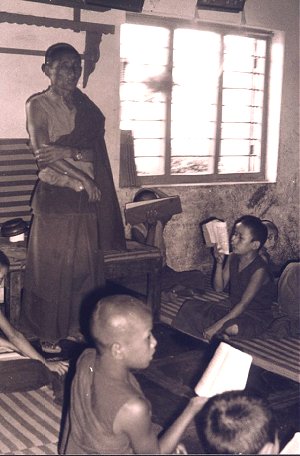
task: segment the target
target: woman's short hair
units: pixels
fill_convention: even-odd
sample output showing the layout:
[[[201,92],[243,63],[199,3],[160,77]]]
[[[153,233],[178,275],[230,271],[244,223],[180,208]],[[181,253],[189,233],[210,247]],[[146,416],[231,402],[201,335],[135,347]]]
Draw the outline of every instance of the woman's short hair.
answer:
[[[277,426],[271,409],[267,401],[257,394],[245,391],[229,391],[210,398],[201,411],[201,422],[199,430],[203,447],[208,454],[257,454],[264,446],[268,442],[274,443],[276,439]]]
[[[72,46],[70,44],[66,43],[57,43],[52,45],[46,50],[45,57],[45,64],[50,65],[58,58],[59,58],[62,53],[72,53],[77,56],[80,60],[81,58],[79,52]]]

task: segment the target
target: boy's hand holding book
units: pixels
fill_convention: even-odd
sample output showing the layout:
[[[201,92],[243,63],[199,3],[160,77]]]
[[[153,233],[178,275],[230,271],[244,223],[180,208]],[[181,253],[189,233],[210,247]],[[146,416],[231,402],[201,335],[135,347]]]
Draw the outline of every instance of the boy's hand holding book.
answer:
[[[214,244],[213,249],[213,254],[215,259],[217,263],[222,264],[223,264],[225,258],[225,254],[223,253],[222,248],[217,245],[218,244]]]

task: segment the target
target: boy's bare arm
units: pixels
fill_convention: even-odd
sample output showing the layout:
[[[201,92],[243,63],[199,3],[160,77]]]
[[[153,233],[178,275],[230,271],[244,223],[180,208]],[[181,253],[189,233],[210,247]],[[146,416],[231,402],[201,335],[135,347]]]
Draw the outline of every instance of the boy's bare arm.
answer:
[[[128,437],[131,443],[132,448],[136,454],[160,454],[157,437],[154,432],[151,419],[151,411],[147,402],[142,398],[135,397],[122,406],[117,415],[113,426],[114,432],[118,434],[124,432]]]
[[[229,272],[230,254],[229,256],[225,261],[226,261],[224,266],[223,267],[224,262],[225,256],[217,247],[215,244],[213,252],[216,263],[216,267],[214,276],[213,281],[214,289],[217,291],[223,291],[227,284],[228,284],[229,278]]]
[[[159,440],[154,432],[151,419],[151,412],[149,406],[145,400],[135,398],[128,402],[122,407],[117,416],[114,425],[114,432],[125,432],[128,436],[135,453],[138,454],[169,454],[173,452],[178,444],[185,430],[191,421],[203,406],[207,399],[196,396],[191,399],[183,412],[174,422]]]
[[[161,454],[168,454],[174,452],[175,449],[183,435],[186,429],[192,420],[202,408],[208,399],[202,397],[196,396],[191,398],[183,412],[181,414],[167,430],[159,440],[159,445]]]
[[[68,367],[68,363],[63,361],[54,362],[46,361],[44,357],[39,353],[35,349],[30,343],[24,336],[24,335],[14,328],[6,318],[5,316],[0,313],[0,328],[8,339],[8,341],[1,338],[1,345],[19,352],[23,355],[28,357],[39,361],[46,365],[50,370],[58,372],[59,374],[63,374],[67,371]]]
[[[236,304],[232,310],[226,315],[208,328],[204,331],[208,338],[217,332],[222,329],[223,325],[229,320],[233,319],[237,317],[243,313],[251,301],[252,301],[264,282],[266,278],[266,273],[264,269],[258,269],[252,276],[246,289],[242,296],[240,302]]]

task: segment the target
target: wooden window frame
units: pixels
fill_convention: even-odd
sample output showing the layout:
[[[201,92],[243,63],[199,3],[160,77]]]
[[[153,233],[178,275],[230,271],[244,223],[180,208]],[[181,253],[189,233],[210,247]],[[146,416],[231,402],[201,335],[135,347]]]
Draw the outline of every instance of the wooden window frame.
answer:
[[[166,184],[170,185],[183,184],[202,184],[249,182],[260,182],[266,180],[267,145],[268,125],[269,86],[270,72],[270,68],[271,48],[273,33],[269,31],[247,27],[239,28],[241,27],[223,25],[212,23],[192,23],[184,20],[180,21],[169,18],[160,18],[152,16],[142,15],[143,16],[128,13],[126,23],[141,25],[163,26],[173,30],[177,28],[187,28],[204,31],[213,31],[221,34],[223,38],[227,34],[265,39],[266,43],[264,82],[263,106],[262,121],[261,152],[260,160],[261,166],[260,172],[238,173],[227,173],[217,174],[217,167],[218,159],[220,152],[220,138],[221,128],[222,94],[223,86],[219,83],[217,124],[215,156],[214,157],[214,173],[210,174],[186,175],[170,175],[170,168],[171,150],[170,145],[170,103],[168,103],[166,125],[167,123],[167,130],[165,152],[165,173],[162,175],[139,175],[138,177],[143,185],[159,185]]]

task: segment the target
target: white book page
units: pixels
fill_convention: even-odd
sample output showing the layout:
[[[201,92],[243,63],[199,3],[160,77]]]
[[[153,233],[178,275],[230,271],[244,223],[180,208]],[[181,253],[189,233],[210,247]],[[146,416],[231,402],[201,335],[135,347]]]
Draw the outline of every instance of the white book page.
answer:
[[[293,437],[286,445],[282,450],[280,453],[281,454],[294,454],[299,455],[300,453],[300,432],[296,432]]]
[[[216,221],[215,226],[216,235],[217,243],[218,246],[221,250],[221,252],[228,255],[229,253],[229,241],[227,227],[227,223],[225,222],[220,221]]]
[[[203,397],[211,397],[226,391],[237,390],[243,390],[246,385],[252,361],[252,356],[241,351],[223,342],[221,342],[207,368],[195,388],[196,394]]]

